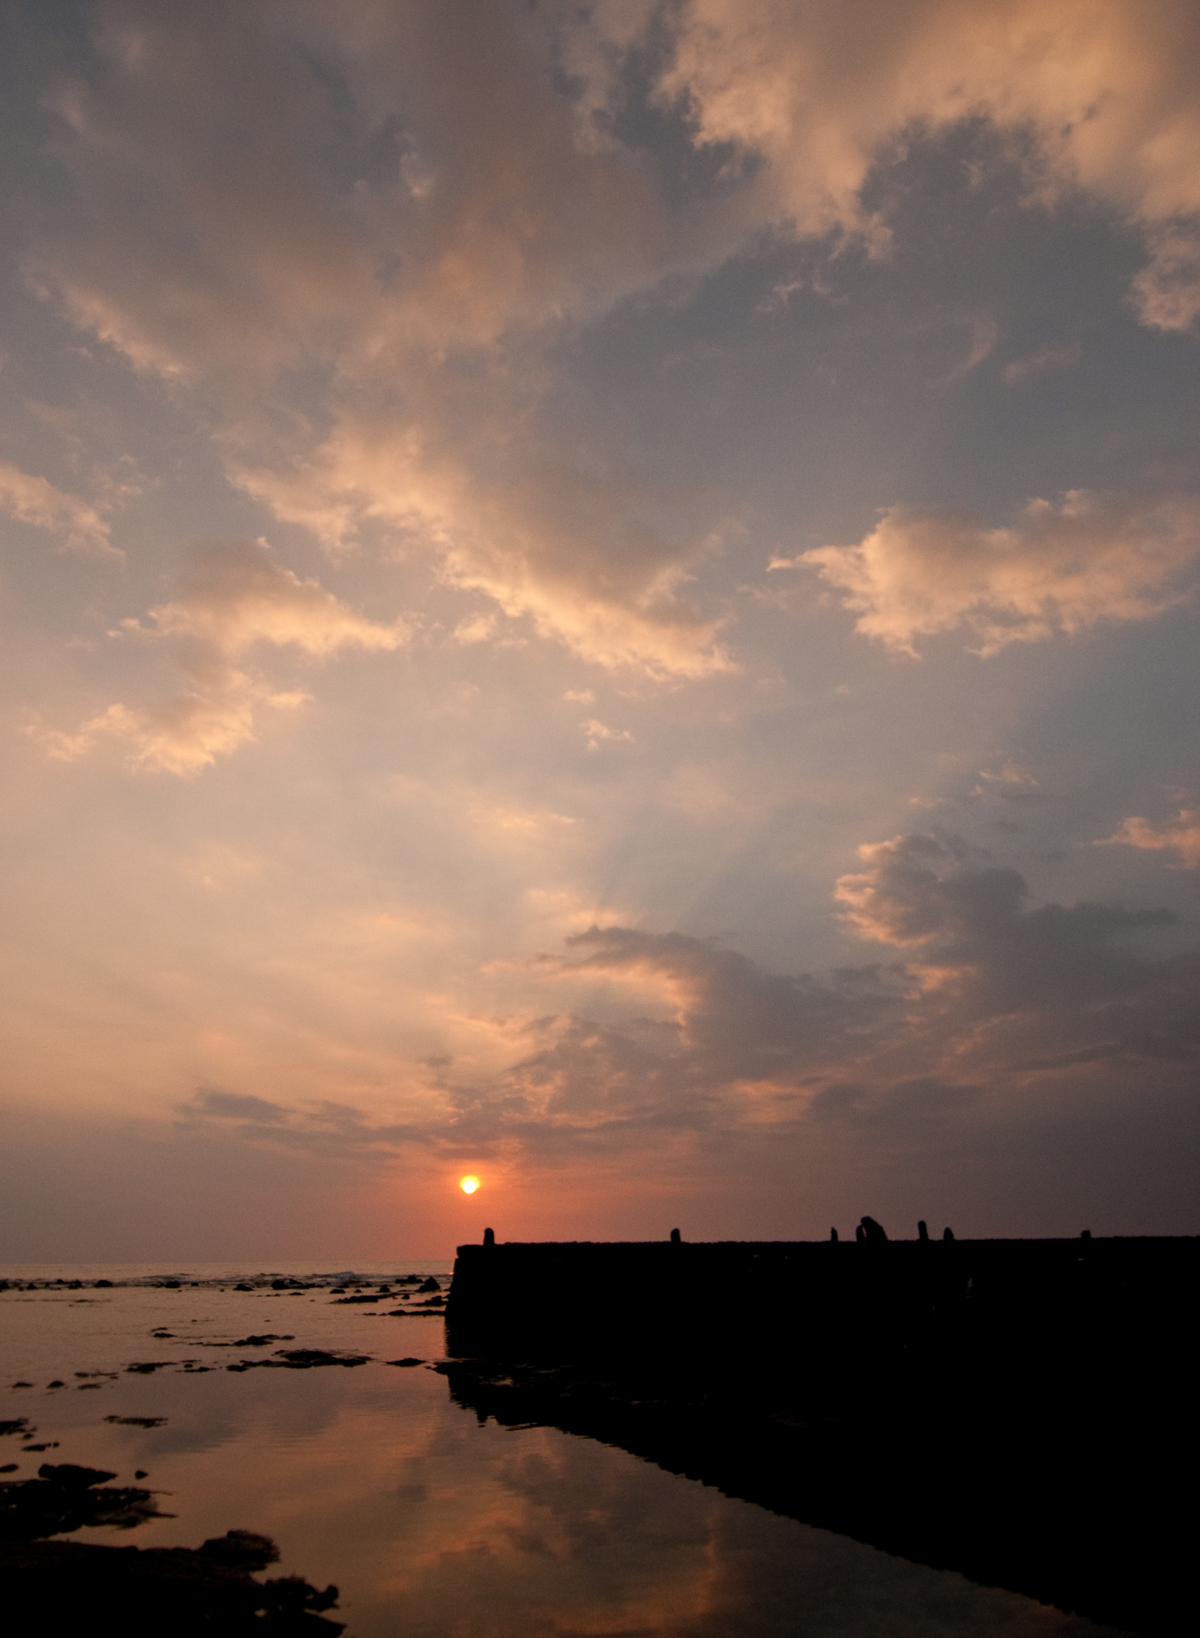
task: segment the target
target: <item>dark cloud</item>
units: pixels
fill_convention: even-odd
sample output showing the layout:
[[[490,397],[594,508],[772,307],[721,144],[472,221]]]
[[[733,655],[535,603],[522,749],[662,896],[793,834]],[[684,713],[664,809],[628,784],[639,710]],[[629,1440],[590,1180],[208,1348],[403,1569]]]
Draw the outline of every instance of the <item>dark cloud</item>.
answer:
[[[452,1094],[459,1134],[483,1145],[507,1139],[542,1160],[577,1153],[649,1151],[656,1141],[705,1143],[718,1133],[740,1144],[767,1125],[789,1144],[803,1145],[812,1130],[837,1127],[919,1145],[938,1127],[977,1129],[980,1146],[1031,1086],[1052,1108],[1091,1086],[1102,1099],[1135,1067],[1138,1083],[1164,1087],[1193,1074],[1200,1054],[1200,955],[1150,955],[1137,946],[1176,920],[1167,910],[1036,903],[1018,871],[990,863],[954,835],[908,835],[862,850],[869,869],[842,882],[841,897],[858,932],[895,948],[895,962],[840,969],[826,978],[773,974],[737,952],[681,934],[657,935],[622,926],[594,927],[570,940],[571,955],[557,965],[565,975],[614,977],[668,1017],[565,1018],[549,1044],[521,1059],[495,1085]]]
[[[178,1109],[184,1125],[232,1129],[239,1137],[317,1156],[364,1159],[390,1155],[407,1145],[428,1143],[431,1133],[427,1126],[379,1122],[354,1106],[325,1100],[286,1104],[251,1095],[201,1087]]]
[[[252,1095],[232,1093],[218,1089],[198,1088],[183,1109],[186,1114],[194,1117],[272,1125],[281,1123],[288,1118],[288,1111],[281,1105]]]

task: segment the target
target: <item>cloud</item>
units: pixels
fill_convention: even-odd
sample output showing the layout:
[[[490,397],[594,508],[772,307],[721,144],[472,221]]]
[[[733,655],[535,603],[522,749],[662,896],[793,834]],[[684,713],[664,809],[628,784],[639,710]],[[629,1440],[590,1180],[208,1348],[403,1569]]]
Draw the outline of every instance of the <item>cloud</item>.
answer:
[[[189,1114],[205,1115],[218,1119],[246,1121],[258,1124],[277,1125],[286,1120],[288,1112],[282,1105],[253,1095],[232,1093],[218,1089],[199,1088],[185,1108]]]
[[[1150,327],[1166,331],[1191,330],[1200,311],[1200,228],[1195,224],[1173,223],[1151,232],[1149,243],[1152,254],[1150,263],[1133,279],[1132,301],[1143,323]]]
[[[1000,372],[1002,380],[1006,385],[1015,386],[1031,377],[1051,370],[1068,368],[1079,362],[1081,355],[1081,345],[1077,342],[1063,347],[1044,349],[1020,359],[1013,360],[1003,366]]]
[[[275,688],[261,674],[230,663],[258,643],[297,648],[314,659],[323,659],[348,646],[373,651],[392,651],[406,641],[408,629],[402,620],[383,626],[355,614],[314,579],[302,579],[276,561],[265,542],[197,548],[179,598],[149,611],[150,626],[130,618],[110,634],[114,637],[172,639],[179,645],[179,664],[192,686],[162,706],[142,708],[115,703],[71,733],[35,724],[25,730],[56,760],[75,761],[111,740],[127,743],[133,764],[189,777],[256,738],[262,709],[296,709],[311,697],[304,690]]]
[[[123,554],[110,542],[110,526],[95,506],[78,496],[58,490],[43,478],[25,473],[10,463],[0,461],[0,509],[19,521],[57,535],[65,547],[123,561]]]
[[[1128,817],[1111,836],[1103,839],[1095,845],[1122,845],[1144,850],[1168,850],[1177,852],[1187,868],[1200,868],[1200,810],[1180,810],[1177,825],[1155,826],[1142,817]]]
[[[842,1122],[911,1137],[944,1121],[973,1120],[988,1100],[1049,1083],[1063,1096],[1081,1086],[1118,1095],[1130,1070],[1193,1074],[1200,1047],[1194,1000],[1200,969],[1197,952],[1163,958],[1138,952],[1138,944],[1175,921],[1167,910],[1038,903],[1018,871],[992,864],[955,835],[907,834],[860,848],[864,868],[839,880],[836,895],[855,934],[885,947],[889,959],[821,974],[779,975],[716,942],[619,926],[593,927],[568,941],[569,955],[542,960],[547,983],[612,984],[616,1016],[574,1011],[542,1022],[553,1038],[488,1085],[454,1087],[451,1069],[444,1074],[462,1140],[492,1146],[508,1140],[533,1156],[640,1150],[651,1141],[686,1146],[718,1132],[732,1143],[768,1127],[802,1140],[808,1121]]]
[[[395,650],[410,634],[403,620],[384,627],[355,614],[314,579],[303,580],[274,559],[265,540],[250,546],[243,544],[210,546],[196,549],[180,598],[148,611],[157,635],[194,638],[222,655],[237,656],[260,640],[279,646],[294,645],[313,657],[325,657],[348,645],[368,650]],[[134,620],[124,622],[121,631],[133,634],[147,630]]]
[[[273,691],[245,673],[230,667],[208,665],[188,668],[200,672],[201,688],[180,694],[160,707],[134,709],[118,701],[71,733],[35,724],[25,730],[54,760],[72,762],[92,753],[109,740],[128,744],[131,763],[189,778],[257,737],[257,715],[262,708],[296,709],[311,697],[300,691]]]
[[[972,651],[988,657],[1009,644],[1077,633],[1097,624],[1143,620],[1188,598],[1193,589],[1188,573],[1200,552],[1200,499],[1187,495],[1140,497],[1101,495],[1081,490],[1068,492],[1060,506],[1038,499],[1028,503],[1014,528],[991,528],[970,514],[893,506],[857,546],[828,546],[770,564],[774,570],[811,567],[841,594],[844,605],[858,615],[854,629],[899,653],[915,656],[917,639],[965,628]]]
[[[996,771],[980,770],[979,775],[980,782],[969,792],[972,797],[996,797],[1011,803],[1043,802],[1046,798],[1039,788],[1040,781],[1031,768],[1019,763],[1007,761]]]
[[[903,835],[858,849],[867,868],[840,878],[835,891],[849,925],[862,937],[908,953],[909,966],[928,996],[928,1021],[1028,1015],[1054,1023],[1059,1008],[1066,1028],[1085,1024],[1083,1013],[1121,997],[1125,1005],[1149,999],[1154,975],[1168,973],[1172,964],[1139,957],[1128,947],[1131,937],[1174,924],[1177,918],[1166,909],[1129,910],[1104,904],[1035,905],[1026,882],[1015,869],[987,864],[957,836],[936,832]]]
[[[1169,330],[1190,326],[1200,305],[1200,117],[1193,91],[1200,54],[1200,20],[1185,0],[1062,0],[1049,10],[1037,0],[996,0],[985,6],[962,5],[959,0],[918,0],[899,9],[887,0],[863,0],[850,28],[836,0],[801,5],[793,0],[686,0],[675,14],[675,54],[659,83],[660,95],[688,107],[697,143],[732,149],[730,167],[757,157],[765,163],[751,173],[760,209],[788,219],[796,233],[855,235],[878,253],[887,248],[887,224],[863,205],[863,188],[879,157],[912,137],[980,117],[1029,141],[1030,190],[1045,198],[1079,186],[1116,208],[1146,234],[1152,259],[1130,293],[1144,323]]]
[[[108,0],[97,11],[89,73],[62,82],[52,99],[62,126],[57,151],[94,213],[44,237],[30,277],[139,369],[215,391],[229,477],[268,508],[338,551],[363,541],[428,555],[445,583],[484,596],[594,664],[696,678],[730,667],[720,642],[723,613],[684,596],[690,574],[722,545],[707,499],[533,430],[531,413],[557,379],[553,350],[567,332],[674,278],[692,278],[770,234],[853,236],[883,254],[889,226],[862,202],[871,171],[916,137],[982,118],[1021,140],[1032,199],[1081,186],[1145,232],[1151,259],[1132,293],[1146,323],[1172,328],[1192,322],[1200,199],[1200,120],[1191,91],[1200,54],[1200,22],[1183,0],[1005,0],[977,8],[951,0],[863,0],[851,30],[834,0],[690,0],[673,8],[621,0],[576,10],[498,5],[467,21],[457,8],[213,3],[202,16],[137,0]],[[966,623],[984,650],[1105,619],[1141,618],[1165,605],[1156,540],[1122,539],[1089,567],[1072,567],[1072,540],[1042,577],[1031,559],[1070,529],[1071,498],[1053,526],[1037,517],[1006,533],[937,513],[893,512],[863,545],[810,558],[861,615],[860,628],[905,651],[916,637]],[[623,118],[650,63],[650,96],[693,162],[684,188]],[[951,569],[944,594],[904,578],[907,558]],[[963,373],[990,351],[996,331],[980,319]],[[1052,367],[1049,353],[1008,365],[1009,373]],[[1155,537],[1167,501],[1141,518]]]
[[[585,721],[581,726],[587,737],[588,750],[596,750],[602,742],[632,742],[634,737],[631,731],[611,728],[594,717]]]
[[[427,1129],[407,1124],[380,1122],[354,1106],[326,1100],[313,1100],[289,1105],[254,1095],[200,1087],[176,1111],[184,1126],[227,1128],[245,1140],[329,1158],[352,1159],[384,1158],[405,1146],[427,1144],[431,1134]]]
[[[702,520],[705,497],[625,469],[596,470],[595,458],[579,459],[566,449],[538,447],[536,470],[523,469],[498,438],[487,477],[472,470],[444,441],[440,407],[431,407],[427,418],[377,424],[348,411],[324,443],[286,471],[238,466],[234,480],[279,517],[311,529],[331,552],[340,553],[382,525],[407,545],[430,553],[445,584],[490,597],[508,617],[528,617],[540,635],[559,641],[585,660],[610,668],[629,668],[659,677],[699,677],[733,669],[719,638],[724,619],[697,611],[683,595],[691,570],[723,549],[722,532]]]

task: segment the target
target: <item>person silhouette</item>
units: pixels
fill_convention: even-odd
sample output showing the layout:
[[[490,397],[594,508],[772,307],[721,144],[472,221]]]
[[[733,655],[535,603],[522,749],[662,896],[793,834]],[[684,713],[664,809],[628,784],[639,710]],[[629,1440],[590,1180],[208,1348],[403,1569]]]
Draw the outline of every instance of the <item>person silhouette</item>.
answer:
[[[860,1226],[863,1232],[863,1238],[867,1243],[878,1244],[887,1243],[888,1237],[881,1224],[869,1216],[863,1216]]]

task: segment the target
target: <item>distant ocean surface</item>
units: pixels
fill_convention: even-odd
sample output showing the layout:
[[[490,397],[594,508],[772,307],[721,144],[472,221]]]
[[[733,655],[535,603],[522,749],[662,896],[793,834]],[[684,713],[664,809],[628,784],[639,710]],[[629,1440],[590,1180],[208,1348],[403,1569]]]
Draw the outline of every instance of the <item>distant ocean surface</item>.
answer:
[[[542,1427],[501,1429],[454,1404],[436,1365],[446,1357],[441,1312],[452,1264],[393,1262],[314,1271],[310,1265],[0,1265],[0,1420],[23,1424],[0,1440],[5,1480],[33,1478],[42,1462],[71,1462],[113,1471],[119,1484],[144,1483],[166,1515],[125,1531],[85,1528],[70,1538],[124,1545],[192,1546],[235,1527],[270,1535],[282,1551],[277,1573],[338,1585],[347,1638],[600,1638],[654,1634],[684,1638],[1087,1638],[1107,1629],[775,1515],[593,1441]],[[521,1292],[522,1303],[552,1300],[552,1293]]]

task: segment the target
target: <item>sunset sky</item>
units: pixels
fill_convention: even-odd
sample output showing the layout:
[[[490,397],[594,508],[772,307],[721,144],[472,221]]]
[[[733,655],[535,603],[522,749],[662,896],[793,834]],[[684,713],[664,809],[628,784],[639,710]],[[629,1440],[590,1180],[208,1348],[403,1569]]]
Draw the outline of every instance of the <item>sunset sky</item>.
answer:
[[[5,172],[0,478],[4,874],[0,1259],[445,1256],[488,1224],[507,1238],[820,1238],[869,1212],[902,1238],[923,1218],[966,1235],[1200,1232],[1200,741],[1196,713],[1200,547],[1200,10],[1192,0],[589,0],[11,0],[0,13]]]

